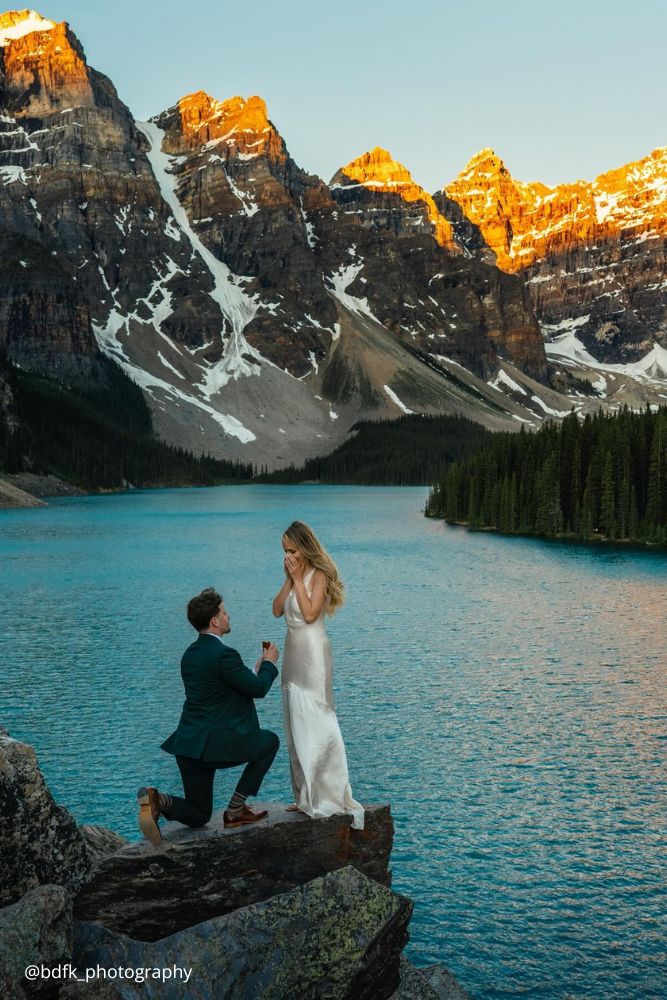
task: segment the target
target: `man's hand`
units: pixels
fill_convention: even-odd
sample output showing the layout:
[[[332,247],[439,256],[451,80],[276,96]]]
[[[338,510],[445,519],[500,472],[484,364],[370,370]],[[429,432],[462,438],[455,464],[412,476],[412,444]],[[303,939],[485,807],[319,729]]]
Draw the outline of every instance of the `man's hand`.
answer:
[[[269,643],[268,647],[263,650],[263,654],[261,658],[258,662],[258,664],[262,662],[262,660],[269,660],[275,664],[277,663],[280,653],[278,646],[273,643]]]

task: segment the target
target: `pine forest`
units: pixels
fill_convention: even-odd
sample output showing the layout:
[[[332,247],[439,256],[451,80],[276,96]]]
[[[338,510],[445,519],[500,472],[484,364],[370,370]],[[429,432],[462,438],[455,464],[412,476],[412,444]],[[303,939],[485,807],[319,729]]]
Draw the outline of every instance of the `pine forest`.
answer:
[[[587,415],[583,421],[573,412],[561,424],[548,423],[537,432],[494,435],[475,455],[449,466],[431,491],[426,510],[428,516],[444,518],[449,523],[466,525],[472,529],[492,529],[500,532],[547,537],[666,544],[667,540],[667,407],[635,413],[627,409],[612,415]]]

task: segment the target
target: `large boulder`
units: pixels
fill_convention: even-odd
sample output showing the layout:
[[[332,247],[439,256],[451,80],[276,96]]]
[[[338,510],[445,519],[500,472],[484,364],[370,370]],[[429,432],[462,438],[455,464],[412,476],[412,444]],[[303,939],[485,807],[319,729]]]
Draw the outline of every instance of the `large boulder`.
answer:
[[[462,988],[456,979],[445,967],[438,965],[418,969],[402,954],[400,962],[400,981],[398,989],[391,1000],[473,1000],[472,996]]]
[[[141,942],[116,933],[94,923],[76,923],[74,961],[82,977],[87,969],[101,969],[167,970],[166,982],[147,976],[142,984],[128,980],[117,984],[122,997],[159,998],[163,1000],[286,1000],[322,1000],[383,1000],[393,995],[399,983],[400,954],[408,938],[407,927],[413,907],[412,902],[362,875],[352,867],[345,867],[273,898],[193,926],[156,942]]]
[[[62,986],[58,995],[58,1000],[132,1000],[139,995],[134,988],[116,980],[103,980],[95,978],[87,982],[83,980],[70,980]],[[191,1000],[196,1000],[194,995]]]
[[[400,978],[399,987],[390,1000],[440,1000],[439,994],[431,987],[428,981],[417,968],[402,955],[400,962]]]
[[[278,805],[267,805],[269,817],[256,825],[224,830],[222,813],[217,813],[206,827],[193,830],[173,822],[163,829],[164,843],[157,848],[144,841],[122,848],[99,862],[90,879],[75,898],[75,919],[97,922],[110,929],[146,941],[155,941],[199,923],[291,890],[329,872],[350,865],[380,884],[390,885],[389,861],[393,837],[393,824],[388,805],[367,807],[364,831],[351,830],[351,817],[342,815],[313,820]]]
[[[473,1000],[471,994],[466,991],[455,978],[451,972],[442,965],[433,965],[419,970],[421,974],[426,980],[441,1000]]]
[[[29,891],[17,902],[0,910],[0,986],[3,998],[17,1000],[24,995],[24,972],[29,965],[37,966],[44,972],[37,981],[29,987],[30,995],[47,995],[52,989],[50,970],[54,968],[58,971],[69,962],[72,951],[72,909],[71,898],[66,889],[58,885],[43,885]]]
[[[128,844],[128,840],[119,834],[103,826],[90,824],[83,824],[79,829],[85,843],[87,853],[92,866],[96,865],[102,860]]]
[[[0,907],[16,901],[30,889],[43,884],[58,884],[74,890],[85,881],[91,866],[84,840],[71,814],[63,807],[56,804],[39,769],[36,756],[32,747],[12,739],[4,729],[0,729],[0,814],[3,820],[0,830]]]

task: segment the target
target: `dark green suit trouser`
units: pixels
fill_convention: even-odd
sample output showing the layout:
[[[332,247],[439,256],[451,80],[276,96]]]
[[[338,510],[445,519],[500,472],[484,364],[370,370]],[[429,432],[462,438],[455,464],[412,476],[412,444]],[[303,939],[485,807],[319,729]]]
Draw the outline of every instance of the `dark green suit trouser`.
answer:
[[[256,755],[251,760],[219,761],[214,762],[179,756],[175,756],[183,782],[184,798],[172,796],[171,812],[167,818],[194,827],[205,825],[210,820],[213,809],[213,789],[216,770],[227,769],[247,764],[237,784],[236,791],[246,796],[257,795],[263,779],[273,763],[279,747],[279,737],[269,730],[261,730],[256,745]]]

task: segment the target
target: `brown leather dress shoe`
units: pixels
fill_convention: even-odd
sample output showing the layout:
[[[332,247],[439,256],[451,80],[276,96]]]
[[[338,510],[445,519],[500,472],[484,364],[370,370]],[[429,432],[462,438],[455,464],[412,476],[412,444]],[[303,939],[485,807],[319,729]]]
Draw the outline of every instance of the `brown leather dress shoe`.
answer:
[[[148,786],[139,789],[137,795],[139,808],[138,819],[139,828],[143,835],[154,845],[159,845],[162,841],[161,835],[158,824],[160,813],[159,796],[157,788]]]
[[[254,811],[245,805],[240,812],[231,813],[226,809],[224,813],[224,828],[230,828],[250,824],[264,819],[268,814],[268,810]]]

